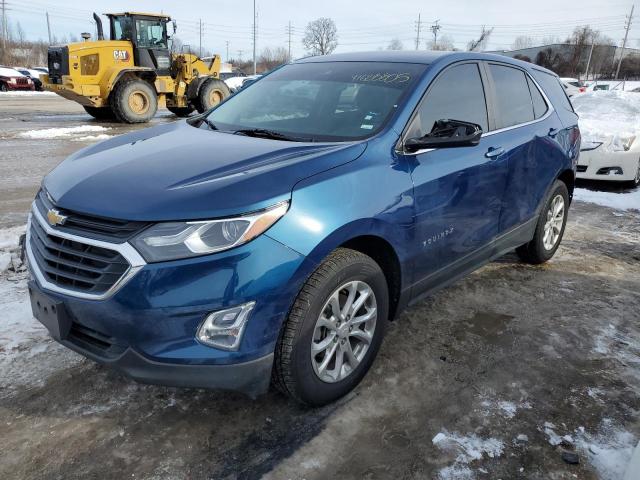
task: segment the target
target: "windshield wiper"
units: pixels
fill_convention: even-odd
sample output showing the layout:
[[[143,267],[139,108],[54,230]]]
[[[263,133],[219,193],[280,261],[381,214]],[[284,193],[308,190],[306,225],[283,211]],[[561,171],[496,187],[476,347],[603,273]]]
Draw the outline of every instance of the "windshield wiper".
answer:
[[[204,117],[203,116],[202,121],[207,124],[208,127],[212,130],[219,130],[217,126],[210,120],[209,121],[208,117]]]
[[[258,128],[254,128],[252,129],[242,129],[234,131],[233,133],[236,134],[244,135],[253,137],[266,138],[285,141],[310,142],[314,140],[307,138],[302,138],[290,136],[276,131],[266,129]]]

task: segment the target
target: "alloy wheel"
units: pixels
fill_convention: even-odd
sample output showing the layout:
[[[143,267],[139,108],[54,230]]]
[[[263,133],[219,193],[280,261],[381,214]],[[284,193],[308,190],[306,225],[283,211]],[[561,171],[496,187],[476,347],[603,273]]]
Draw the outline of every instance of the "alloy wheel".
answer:
[[[377,306],[374,291],[367,283],[360,281],[350,281],[337,288],[329,297],[325,304],[315,325],[312,339],[311,352],[311,358],[314,371],[319,379],[327,383],[334,383],[344,379],[354,372],[365,356],[372,342],[377,322]]]
[[[551,202],[547,215],[547,219],[544,228],[543,245],[546,250],[552,250],[556,245],[560,237],[564,221],[565,209],[565,203],[562,195],[556,195]]]

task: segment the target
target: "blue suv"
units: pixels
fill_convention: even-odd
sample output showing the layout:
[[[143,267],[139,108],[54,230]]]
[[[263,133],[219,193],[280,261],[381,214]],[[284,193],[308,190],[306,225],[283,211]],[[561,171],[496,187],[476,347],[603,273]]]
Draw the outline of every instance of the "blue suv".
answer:
[[[513,249],[528,263],[549,261],[561,241],[572,196],[580,139],[577,117],[556,75],[538,66],[499,56],[473,53],[377,52],[310,57],[279,68],[203,115],[109,139],[73,154],[45,177],[30,214],[25,250],[32,277],[29,287],[33,312],[57,341],[92,360],[110,365],[140,382],[241,391],[253,397],[266,391],[271,383],[290,396],[309,405],[325,405],[352,390],[368,371],[381,345],[386,324],[412,303]]]

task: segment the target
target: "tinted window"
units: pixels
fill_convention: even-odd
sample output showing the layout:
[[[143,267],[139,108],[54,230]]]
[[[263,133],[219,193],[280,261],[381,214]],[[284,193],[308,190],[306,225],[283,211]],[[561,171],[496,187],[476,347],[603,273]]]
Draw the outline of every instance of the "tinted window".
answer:
[[[566,94],[558,77],[539,70],[534,69],[532,72],[535,79],[541,86],[556,108],[562,107],[568,111],[573,112],[573,108]]]
[[[488,131],[486,102],[481,77],[477,64],[470,63],[456,66],[447,70],[438,77],[421,104],[407,135],[408,138],[419,137],[431,132],[436,121],[443,119],[459,120],[479,124],[483,131]]]
[[[499,129],[528,122],[534,120],[534,112],[531,97],[524,72],[518,69],[499,65],[491,64],[489,68],[494,81],[495,87],[497,113],[496,126]]]
[[[278,69],[231,97],[211,112],[208,118],[222,131],[233,131],[244,129],[268,129],[299,139],[338,141],[369,137],[381,129],[402,102],[405,94],[412,91],[412,87],[425,70],[426,65],[398,63],[358,62],[309,62],[311,63],[290,64]]]
[[[542,117],[546,112],[548,108],[544,99],[542,95],[537,87],[533,81],[527,76],[527,80],[533,103],[534,113],[536,119]]]

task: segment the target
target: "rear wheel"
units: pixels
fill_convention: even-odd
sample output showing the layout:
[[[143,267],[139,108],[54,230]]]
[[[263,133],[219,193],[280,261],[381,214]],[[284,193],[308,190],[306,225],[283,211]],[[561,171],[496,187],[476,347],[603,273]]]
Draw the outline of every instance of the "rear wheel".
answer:
[[[84,110],[93,117],[98,120],[114,120],[115,118],[114,114],[110,107],[95,107],[83,106]]]
[[[214,79],[209,79],[201,87],[197,97],[196,106],[199,113],[202,113],[212,108],[220,103],[230,95],[230,92],[226,84],[222,80]]]
[[[569,204],[569,199],[568,190],[564,182],[557,180],[554,184],[548,197],[544,207],[540,213],[533,239],[528,243],[517,248],[516,251],[520,258],[528,263],[537,264],[544,263],[553,257],[561,242],[565,229]]]
[[[2,92],[6,92],[8,91],[8,87],[4,83],[0,83],[0,91]]]
[[[130,79],[122,81],[116,85],[110,96],[111,107],[117,119],[122,122],[129,123],[141,123],[148,122],[155,114],[157,110],[157,96],[155,91],[149,83],[139,79]]]
[[[182,118],[187,117],[196,110],[195,109],[194,107],[167,107],[167,109],[175,115]]]
[[[376,262],[368,256],[354,250],[339,248],[330,255],[309,278],[302,288],[283,327],[276,347],[272,381],[278,389],[302,403],[315,406],[327,404],[343,396],[357,386],[367,372],[376,356],[383,338],[388,314],[388,290],[385,276]]]

